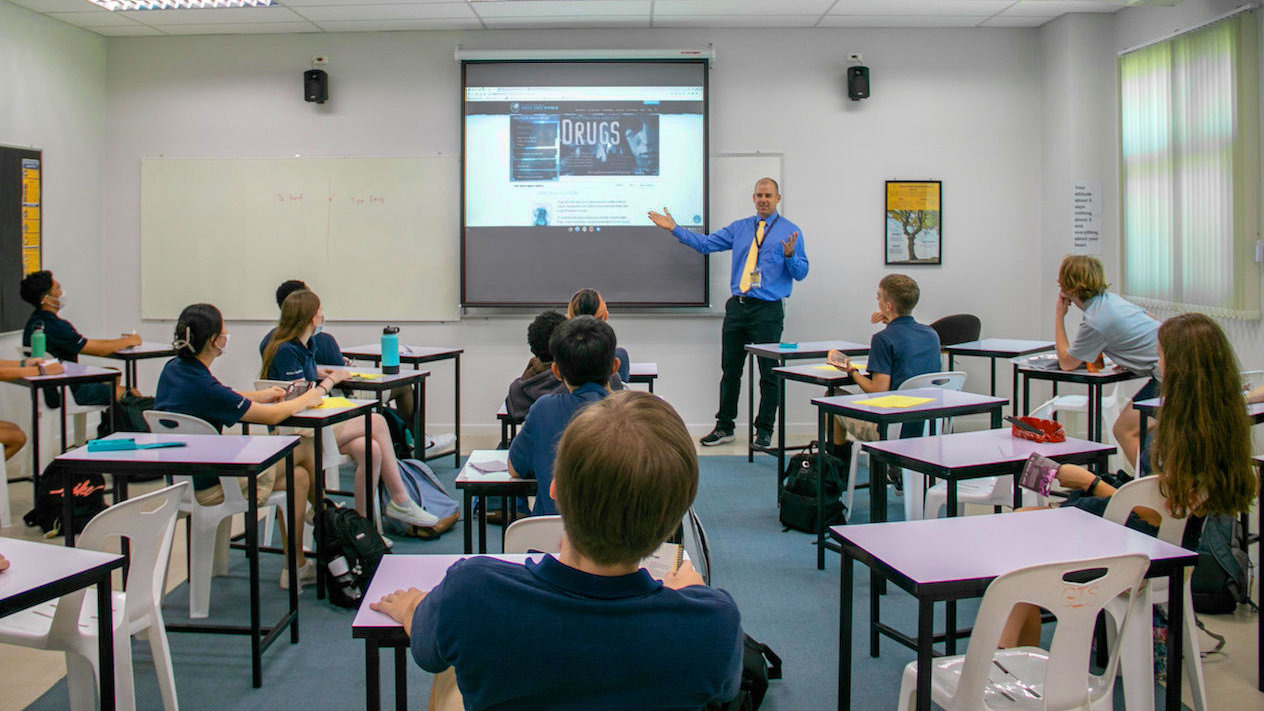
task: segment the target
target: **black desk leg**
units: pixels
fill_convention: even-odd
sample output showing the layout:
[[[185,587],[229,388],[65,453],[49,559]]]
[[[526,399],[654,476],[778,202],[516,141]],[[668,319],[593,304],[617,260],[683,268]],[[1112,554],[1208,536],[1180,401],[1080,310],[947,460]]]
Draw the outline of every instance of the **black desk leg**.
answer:
[[[779,374],[773,374],[777,377],[778,387],[778,436],[777,467],[776,474],[779,482],[785,467],[786,429],[786,392],[785,379]],[[822,438],[817,442],[825,442]],[[822,447],[822,452],[827,451]]]
[[[461,385],[460,366],[460,353],[455,356],[454,363],[454,375],[455,379],[454,388],[454,425],[455,433],[454,466],[460,467],[461,439],[461,412],[460,389]],[[649,391],[653,391],[652,381]]]
[[[748,453],[748,463],[753,462],[754,454],[753,443],[755,428],[754,397],[754,385],[755,375],[757,367],[753,353],[748,352],[746,373],[748,388],[748,431],[747,435]]]
[[[990,364],[990,394],[994,397],[996,394],[996,359],[994,358],[989,358]]]
[[[932,654],[933,628],[933,603],[929,600],[919,598],[918,605],[917,675],[916,694],[916,710],[921,711],[931,711]]]
[[[403,646],[396,646],[394,650],[395,694],[395,704],[397,711],[407,711],[408,707],[407,698],[407,680],[406,676],[407,666],[407,647]]]
[[[292,449],[286,458],[286,493],[287,503],[286,522],[288,530],[288,538],[286,549],[289,589],[289,600],[290,610],[294,616],[290,622],[291,644],[299,643],[298,606],[299,585],[297,557],[302,548],[302,526],[297,520],[297,507],[294,477],[294,454]],[[251,527],[257,531],[258,525],[252,521]],[[323,472],[316,475],[323,476]]]
[[[517,517],[517,496],[501,496],[502,520],[501,533],[502,553],[505,552],[505,541],[507,529]]]
[[[825,561],[825,534],[826,524],[824,520],[824,456],[818,456],[816,470],[817,478],[816,482],[817,500],[817,570],[823,570]],[[818,408],[818,442],[822,443],[820,451],[822,455],[827,449],[826,438],[828,415],[823,408]],[[780,472],[777,477],[780,479]]]
[[[380,680],[380,647],[375,639],[365,639],[365,670],[366,692],[366,711],[380,711],[381,703]]]
[[[1089,434],[1089,440],[1096,442],[1102,442],[1101,404],[1100,401],[1101,393],[1101,389],[1099,385],[1090,383],[1088,386],[1087,407],[1087,411]]]
[[[64,452],[68,449],[67,430],[67,419],[66,415],[67,405],[67,389],[64,385],[59,387],[59,394],[61,405],[59,412],[61,443],[60,452]],[[113,396],[111,396],[111,405],[113,402]],[[114,409],[111,406],[110,411]]]
[[[1019,394],[1019,372],[1017,366],[1011,363],[1012,378],[1011,401],[1011,414],[1015,416],[1019,414],[1018,410]],[[1024,402],[1024,407],[1027,405]]]
[[[1183,708],[1181,703],[1183,676],[1183,635],[1184,569],[1177,567],[1168,576],[1169,595],[1168,606],[1169,622],[1167,636],[1167,663],[1166,706],[1167,711],[1179,711]]]
[[[317,566],[324,566],[324,550],[325,544],[322,525],[324,510],[324,498],[323,427],[315,427],[314,432],[314,468],[312,485],[315,510],[314,521],[314,543]],[[318,569],[316,585],[316,593],[317,599],[325,599],[325,580]],[[365,476],[371,475],[371,466],[367,466]],[[371,462],[371,444],[369,448]]]
[[[870,459],[870,522],[885,522],[887,518],[887,499],[888,465],[870,452]],[[871,580],[876,584],[876,590],[881,594],[886,594],[886,583],[885,578],[875,573]],[[878,423],[878,437],[880,441],[888,439],[888,425],[884,423]],[[876,641],[874,647],[876,649]]]
[[[488,497],[486,494],[481,497],[481,506],[479,507],[478,520],[479,541],[478,546],[478,553],[482,554],[487,552],[487,525]]]
[[[839,711],[850,711],[852,629],[853,603],[853,561],[844,546],[841,555],[841,577],[839,619],[838,676],[838,698],[837,703]]]
[[[41,389],[33,386],[30,390],[31,400],[31,446],[32,462],[31,477],[34,489],[33,496],[39,492],[40,473],[40,439],[39,412],[38,402]]]
[[[377,503],[377,490],[372,471],[372,446],[373,442],[372,427],[372,420],[373,408],[369,408],[365,412],[364,418],[366,443],[365,450],[365,465],[363,469],[363,484],[365,507],[365,518],[371,522],[375,522],[374,509]]]
[[[246,553],[249,566],[251,643],[252,686],[259,689],[262,685],[261,648],[261,619],[259,577],[258,524],[258,472],[253,472],[248,478],[248,509],[245,521]],[[298,584],[296,578],[291,577],[292,588]],[[287,474],[292,477],[292,465]],[[289,543],[293,546],[293,539]]]
[[[467,488],[463,493],[463,510],[462,514],[463,518],[463,551],[466,555],[473,553],[472,534],[472,530],[473,526],[471,517],[472,513],[472,501],[473,497]]]
[[[111,575],[108,571],[103,573],[103,579],[97,583],[98,645],[99,675],[100,707],[103,711],[116,709],[116,693],[115,684],[111,584]],[[130,650],[130,639],[126,648]]]
[[[1024,416],[1030,414],[1030,377],[1024,375],[1022,379],[1022,412]]]
[[[73,515],[73,497],[66,492],[63,485],[62,500],[62,530],[64,537],[64,543],[65,547],[74,547],[75,541],[75,537]],[[63,477],[63,481],[67,481],[67,477]]]
[[[955,600],[950,600],[946,602],[945,615],[945,652],[949,655],[956,654],[957,605]],[[957,483],[956,479],[950,478],[947,482],[947,517],[953,517],[957,515],[958,498]],[[905,492],[906,497],[909,492]]]
[[[413,449],[414,459],[425,460],[425,442],[426,436],[424,430],[424,381],[419,381],[413,385],[414,394],[413,425],[414,445]]]

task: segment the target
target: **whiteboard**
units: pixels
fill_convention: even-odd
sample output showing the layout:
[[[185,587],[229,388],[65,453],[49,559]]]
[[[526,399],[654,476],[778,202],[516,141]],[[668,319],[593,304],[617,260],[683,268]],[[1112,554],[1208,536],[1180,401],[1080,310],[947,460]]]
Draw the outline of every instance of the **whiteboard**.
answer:
[[[782,183],[782,153],[712,153],[710,162],[709,191],[709,228],[713,232],[735,221],[755,214],[752,196],[756,181],[764,177],[770,177]],[[732,251],[724,251],[710,254],[710,291],[712,307],[722,309],[731,292],[730,286]],[[784,202],[777,208],[784,214]]]
[[[327,317],[337,320],[394,321],[438,321],[459,319],[459,165],[456,156],[398,158],[146,159],[141,166],[141,294],[143,319],[173,319],[189,304],[205,302],[217,305],[228,319],[276,320],[275,287],[287,279],[301,279],[320,295]]]

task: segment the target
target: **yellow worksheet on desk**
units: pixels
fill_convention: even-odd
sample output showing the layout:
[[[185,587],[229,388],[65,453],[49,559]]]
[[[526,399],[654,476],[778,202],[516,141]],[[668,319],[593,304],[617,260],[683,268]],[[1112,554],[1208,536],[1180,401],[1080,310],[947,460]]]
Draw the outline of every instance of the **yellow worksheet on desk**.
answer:
[[[344,397],[325,397],[319,405],[316,406],[312,409],[330,409],[354,407],[355,403]]]
[[[885,396],[863,400],[852,401],[852,404],[865,404],[873,407],[888,408],[906,408],[926,403],[933,402],[933,398],[907,396],[901,395],[887,395]]]
[[[361,372],[352,371],[351,376],[357,380],[375,380],[383,378],[383,375],[379,373]]]

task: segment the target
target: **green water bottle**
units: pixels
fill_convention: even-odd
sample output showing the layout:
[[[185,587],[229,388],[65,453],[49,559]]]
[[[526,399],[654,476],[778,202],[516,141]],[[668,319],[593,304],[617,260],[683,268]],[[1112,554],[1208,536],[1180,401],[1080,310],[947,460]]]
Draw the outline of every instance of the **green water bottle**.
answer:
[[[36,327],[31,336],[31,357],[36,358],[43,358],[46,354],[46,337],[43,325],[41,324]]]

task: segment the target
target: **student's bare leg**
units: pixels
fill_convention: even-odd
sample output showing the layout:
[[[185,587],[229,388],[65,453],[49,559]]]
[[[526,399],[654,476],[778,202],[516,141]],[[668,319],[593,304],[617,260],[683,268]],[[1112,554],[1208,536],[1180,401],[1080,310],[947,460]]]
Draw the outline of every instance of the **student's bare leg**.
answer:
[[[27,439],[24,433],[16,424],[4,421],[0,421],[0,443],[3,447],[5,461],[11,458],[25,445]]]
[[[1140,414],[1133,406],[1131,401],[1128,401],[1112,428],[1113,433],[1121,451],[1132,466],[1136,468],[1140,443]]]
[[[380,414],[372,414],[372,440],[371,451],[366,458],[366,445],[368,441],[364,435],[364,427],[362,418],[357,418],[348,422],[337,431],[339,451],[352,457],[357,463],[356,476],[356,502],[357,510],[364,514],[364,504],[361,484],[364,475],[366,459],[375,482],[379,479],[387,489],[392,501],[402,504],[410,500],[406,489],[403,485],[385,421]]]
[[[408,386],[392,389],[390,393],[390,398],[395,404],[402,418],[407,422],[411,422],[413,415],[415,404],[414,391],[412,387]]]
[[[1041,629],[1040,608],[1027,603],[1017,603],[1012,610],[1003,630],[998,644],[999,648],[1009,648],[1021,646],[1036,646],[1040,643]]]
[[[309,467],[300,466],[296,461],[294,468],[294,506],[296,521],[304,522],[308,506],[308,500],[311,489],[311,477]],[[283,491],[286,486],[286,474],[283,467],[278,470],[272,491]],[[288,550],[288,527],[285,523],[285,512],[281,512],[279,518],[281,524],[280,528],[283,546]],[[297,548],[296,564],[300,567],[306,564],[306,558],[300,544]]]

